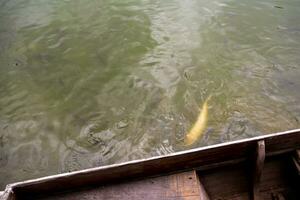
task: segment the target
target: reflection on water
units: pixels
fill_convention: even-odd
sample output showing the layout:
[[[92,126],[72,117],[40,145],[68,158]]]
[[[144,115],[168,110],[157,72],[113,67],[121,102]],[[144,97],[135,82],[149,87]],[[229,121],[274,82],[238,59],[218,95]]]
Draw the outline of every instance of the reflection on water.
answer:
[[[203,0],[121,0],[64,1],[58,0],[0,0],[0,188],[8,183],[31,178],[170,153],[194,147],[202,146],[295,128],[299,127],[300,113],[300,59],[299,54],[300,50],[299,1],[293,0],[286,2],[263,1]],[[208,126],[203,137],[192,147],[183,146],[183,138],[194,122],[199,112],[198,108],[211,93],[212,97],[209,106]]]

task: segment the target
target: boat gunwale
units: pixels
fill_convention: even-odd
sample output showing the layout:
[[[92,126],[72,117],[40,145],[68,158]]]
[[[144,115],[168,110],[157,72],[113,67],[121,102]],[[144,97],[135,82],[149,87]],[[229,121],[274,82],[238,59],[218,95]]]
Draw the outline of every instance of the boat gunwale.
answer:
[[[244,139],[226,142],[212,145],[208,146],[200,147],[182,151],[171,153],[166,155],[156,156],[148,158],[129,161],[110,165],[95,167],[76,171],[46,176],[44,177],[22,181],[10,184],[7,185],[5,191],[10,190],[14,191],[16,188],[19,189],[24,187],[28,187],[45,183],[50,182],[54,180],[59,180],[67,178],[75,178],[82,175],[84,176],[88,176],[96,172],[99,173],[104,172],[111,169],[116,169],[124,167],[128,167],[149,162],[162,160],[166,159],[179,157],[184,155],[188,155],[196,153],[200,153],[205,151],[224,147],[228,147],[232,145],[245,143],[249,143],[262,140],[275,138],[279,136],[287,135],[292,134],[300,134],[300,129],[293,129],[291,130],[263,135]],[[286,149],[288,151],[295,149]],[[269,152],[272,154],[273,152]],[[267,154],[268,156],[268,151]]]

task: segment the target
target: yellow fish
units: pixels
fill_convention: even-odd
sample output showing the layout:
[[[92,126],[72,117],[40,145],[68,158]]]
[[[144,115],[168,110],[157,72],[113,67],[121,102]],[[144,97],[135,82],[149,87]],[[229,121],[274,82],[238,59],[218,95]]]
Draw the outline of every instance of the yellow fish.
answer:
[[[199,115],[197,120],[194,125],[190,131],[185,137],[185,144],[187,145],[191,145],[196,142],[203,133],[206,128],[206,126],[208,119],[208,102],[211,97],[210,95],[205,101],[202,107],[201,112]]]

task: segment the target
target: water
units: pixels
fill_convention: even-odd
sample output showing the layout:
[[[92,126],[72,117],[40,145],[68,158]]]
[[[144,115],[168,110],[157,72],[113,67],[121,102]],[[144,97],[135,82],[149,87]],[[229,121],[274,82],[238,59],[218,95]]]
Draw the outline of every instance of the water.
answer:
[[[299,127],[300,113],[300,1],[294,0],[284,1],[234,0],[125,0],[63,0],[0,0],[0,188],[11,182],[53,174],[115,163],[169,153],[186,149],[250,137]],[[208,126],[203,136],[194,146],[189,147],[183,146],[183,138],[196,119],[201,105],[210,94]]]

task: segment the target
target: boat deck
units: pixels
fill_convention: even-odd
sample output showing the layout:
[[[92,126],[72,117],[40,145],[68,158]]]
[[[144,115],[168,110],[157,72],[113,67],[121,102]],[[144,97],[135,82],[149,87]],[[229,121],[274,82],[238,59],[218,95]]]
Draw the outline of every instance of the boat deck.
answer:
[[[7,185],[5,191],[0,194],[0,200],[36,199],[83,200],[117,199],[168,200],[249,200],[300,200],[300,129],[263,136],[204,147],[157,157],[127,162],[113,165],[94,168],[40,178]]]
[[[74,200],[89,199],[94,200],[98,199],[125,200],[131,199],[136,200],[140,199],[147,200],[205,200],[209,199],[216,200],[247,200],[252,199],[252,173],[250,163],[246,162],[235,165],[227,166],[221,169],[217,168],[212,170],[198,171],[195,170],[168,175],[157,177],[138,180],[110,185],[94,187],[48,197],[42,199]],[[293,156],[286,154],[266,159],[261,175],[259,187],[259,198],[266,200],[288,200],[299,199],[300,195],[300,185],[298,171],[293,162]]]
[[[132,181],[128,183],[122,183],[109,186],[102,186],[85,190],[44,198],[45,199],[53,199],[64,200],[71,199],[75,200],[84,199],[107,199],[116,200],[122,199],[126,200],[130,199],[135,200],[141,199],[146,200],[150,199],[153,200],[179,200],[183,199],[190,200],[198,200],[200,195],[199,184],[198,178],[195,171],[190,171],[181,173],[153,178],[149,178],[144,180]]]

